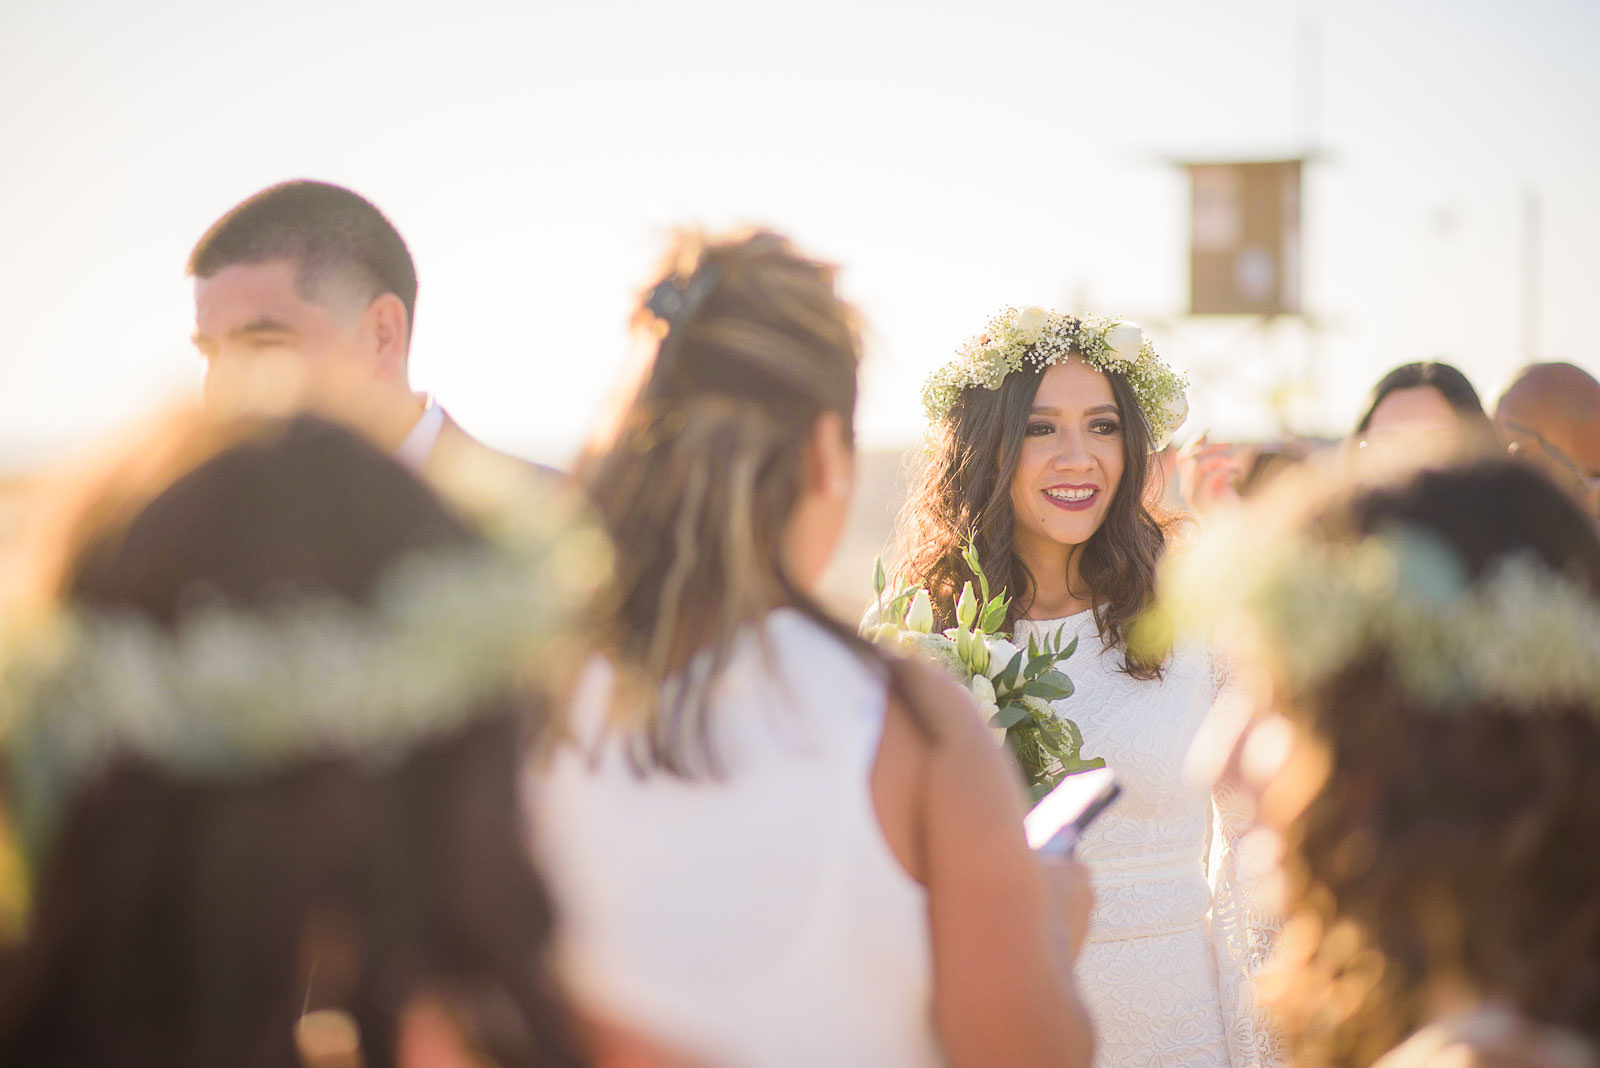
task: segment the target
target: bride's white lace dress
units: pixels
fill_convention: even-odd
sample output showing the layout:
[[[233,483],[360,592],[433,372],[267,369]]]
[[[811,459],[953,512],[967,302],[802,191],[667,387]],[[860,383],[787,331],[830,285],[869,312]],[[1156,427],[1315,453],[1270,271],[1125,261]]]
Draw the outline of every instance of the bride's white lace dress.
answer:
[[[1121,653],[1103,649],[1089,611],[1060,620],[1019,622],[1017,639],[1064,631],[1080,638],[1079,651],[1062,665],[1076,691],[1058,707],[1083,730],[1085,755],[1104,757],[1123,785],[1123,796],[1087,832],[1076,852],[1089,866],[1097,900],[1077,973],[1097,1029],[1096,1067],[1251,1068],[1282,1063],[1282,1049],[1257,1008],[1252,977],[1275,933],[1272,916],[1255,906],[1236,851],[1239,827],[1229,824],[1227,799],[1213,799],[1185,782],[1182,766],[1188,749],[1220,686],[1205,650],[1179,646],[1159,681],[1137,680],[1121,672]]]

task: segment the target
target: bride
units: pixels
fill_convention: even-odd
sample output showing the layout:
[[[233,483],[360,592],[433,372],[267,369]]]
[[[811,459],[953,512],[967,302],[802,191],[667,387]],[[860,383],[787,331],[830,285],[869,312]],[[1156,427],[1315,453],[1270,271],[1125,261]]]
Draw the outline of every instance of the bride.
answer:
[[[1064,666],[1077,690],[1061,707],[1083,730],[1085,755],[1102,757],[1118,772],[1125,794],[1085,835],[1078,850],[1093,872],[1096,905],[1077,973],[1099,1037],[1096,1065],[1251,1066],[1279,1061],[1276,1040],[1257,1018],[1249,975],[1267,932],[1248,929],[1231,834],[1214,828],[1212,799],[1186,787],[1181,768],[1190,742],[1218,691],[1218,676],[1203,648],[1180,646],[1158,654],[1129,645],[1131,626],[1149,603],[1166,536],[1145,502],[1151,453],[1186,417],[1185,381],[1162,360],[1137,325],[1026,308],[1005,310],[928,382],[923,400],[934,429],[927,466],[899,518],[895,550],[900,580],[930,589],[941,627],[953,625],[955,596],[973,576],[960,551],[969,533],[992,585],[1014,594],[1008,625],[1021,637],[1081,637],[1080,650]]]

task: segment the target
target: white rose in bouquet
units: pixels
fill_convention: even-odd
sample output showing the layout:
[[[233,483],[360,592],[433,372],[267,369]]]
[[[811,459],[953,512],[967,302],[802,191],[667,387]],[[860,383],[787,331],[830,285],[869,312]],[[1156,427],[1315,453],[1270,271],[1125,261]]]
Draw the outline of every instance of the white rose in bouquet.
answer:
[[[986,719],[998,712],[997,698],[993,684],[985,675],[975,675],[970,680],[969,689],[978,703]]]
[[[1142,330],[1137,324],[1127,321],[1118,321],[1107,331],[1105,338],[1107,349],[1106,363],[1109,368],[1122,369],[1132,366],[1137,360],[1144,344],[1144,335]]]
[[[985,676],[980,674],[972,677],[968,685],[985,723],[989,724],[990,719],[998,713],[998,703],[993,683]],[[989,726],[997,746],[1004,746],[1007,735],[1007,729],[1002,727]]]
[[[989,674],[991,678],[1000,674],[1021,650],[1018,646],[1003,637],[990,636],[985,639],[990,655]]]

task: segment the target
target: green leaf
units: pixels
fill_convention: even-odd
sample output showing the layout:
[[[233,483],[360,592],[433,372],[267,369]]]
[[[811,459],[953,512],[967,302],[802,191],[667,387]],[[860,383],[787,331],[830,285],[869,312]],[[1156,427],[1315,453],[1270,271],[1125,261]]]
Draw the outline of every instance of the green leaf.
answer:
[[[1019,691],[1022,696],[1033,696],[1049,701],[1059,700],[1071,695],[1071,689],[1063,689],[1043,679],[1033,679],[1025,684]]]
[[[980,617],[979,628],[986,634],[993,634],[1003,624],[1007,608],[1005,600],[1001,597],[996,597],[989,600]]]
[[[1009,661],[998,676],[996,683],[997,691],[1004,690],[1009,690],[1015,686],[1021,671],[1024,654],[1020,649]]]
[[[1008,729],[1028,718],[1028,710],[1019,704],[1009,704],[999,709],[988,721],[991,727]]]
[[[1075,635],[1065,649],[1060,653],[1059,658],[1064,659],[1071,657],[1076,652],[1079,642],[1079,638]],[[1058,632],[1058,639],[1061,633]]]
[[[1054,654],[1047,651],[1041,650],[1035,655],[1031,657],[1024,669],[1023,674],[1029,681],[1039,677],[1051,668],[1055,662]]]
[[[1105,758],[1093,758],[1088,760],[1080,760],[1065,768],[1066,775],[1076,774],[1085,771],[1097,769],[1105,766]]]
[[[962,552],[963,559],[979,583],[982,600],[986,603],[990,597],[989,584],[975,546],[975,529],[967,533]]]
[[[1080,751],[1083,744],[1083,738],[1081,730],[1073,720],[1064,718],[1059,720],[1074,752]]]
[[[880,599],[887,585],[887,579],[881,555],[875,558],[873,577],[873,588],[875,593]]]
[[[1037,677],[1037,681],[1050,684],[1064,691],[1063,696],[1070,696],[1075,690],[1074,685],[1065,673],[1052,669]]]

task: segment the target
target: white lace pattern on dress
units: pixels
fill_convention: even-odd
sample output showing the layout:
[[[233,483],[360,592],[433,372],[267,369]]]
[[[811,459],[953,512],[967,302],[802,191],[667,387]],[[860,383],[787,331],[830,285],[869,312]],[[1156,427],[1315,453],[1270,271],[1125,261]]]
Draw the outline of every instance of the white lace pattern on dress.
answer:
[[[1186,784],[1182,770],[1188,749],[1217,691],[1209,658],[1199,647],[1178,648],[1160,681],[1136,680],[1121,672],[1121,653],[1102,649],[1090,612],[1060,620],[1019,622],[1018,637],[1053,634],[1059,627],[1080,637],[1080,651],[1062,665],[1076,689],[1059,707],[1083,729],[1085,756],[1104,757],[1122,782],[1123,796],[1086,832],[1077,853],[1089,865],[1096,898],[1088,939],[1078,965],[1078,977],[1097,1029],[1096,1068],[1267,1068],[1280,1062],[1277,1042],[1256,1011],[1251,975],[1273,926],[1249,902],[1249,887],[1240,882],[1235,829],[1227,826],[1213,838],[1211,798]]]

